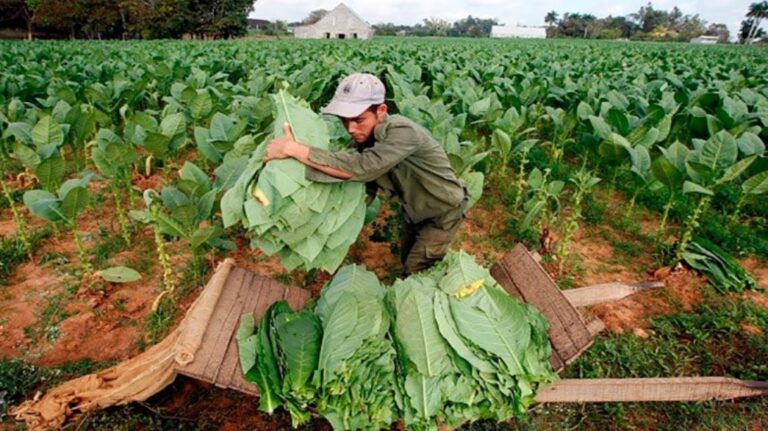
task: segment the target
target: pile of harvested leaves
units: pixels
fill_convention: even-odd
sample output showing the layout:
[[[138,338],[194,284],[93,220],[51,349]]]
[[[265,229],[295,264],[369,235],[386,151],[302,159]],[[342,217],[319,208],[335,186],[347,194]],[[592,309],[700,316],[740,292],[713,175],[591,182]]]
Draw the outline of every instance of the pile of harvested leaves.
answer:
[[[251,232],[251,245],[269,255],[278,254],[282,264],[288,270],[299,268],[307,270],[318,268],[333,272],[338,268],[362,228],[366,213],[364,184],[356,182],[321,183],[309,181],[305,177],[307,167],[294,159],[273,160],[266,164],[262,163],[267,145],[265,140],[253,153],[245,169],[235,184],[222,198],[221,209],[225,228],[240,222]],[[282,125],[288,123],[296,140],[312,147],[329,149],[330,143],[328,128],[324,120],[310,109],[307,104],[289,95],[284,89],[272,97],[276,114],[273,133],[276,138],[283,135]]]
[[[384,288],[374,274],[359,266],[344,266],[324,288],[312,311],[293,312],[285,302],[278,302],[267,310],[256,328],[252,315],[243,315],[238,335],[241,363],[247,378],[259,386],[261,408],[269,413],[282,404],[290,413],[295,426],[304,423],[313,411],[325,417],[335,429],[382,429],[401,419],[408,429],[435,429],[439,423],[451,426],[480,419],[504,420],[523,414],[532,403],[537,388],[556,379],[549,363],[551,349],[547,336],[547,323],[539,312],[509,296],[493,279],[488,271],[463,252],[450,252],[444,260],[429,271],[397,281],[392,287]]]

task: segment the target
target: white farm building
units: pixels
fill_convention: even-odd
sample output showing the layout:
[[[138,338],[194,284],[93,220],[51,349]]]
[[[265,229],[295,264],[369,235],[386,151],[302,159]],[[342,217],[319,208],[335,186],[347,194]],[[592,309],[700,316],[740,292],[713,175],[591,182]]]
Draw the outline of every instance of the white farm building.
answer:
[[[343,3],[341,3],[322,18],[314,24],[296,27],[294,31],[295,38],[314,39],[367,39],[373,36],[374,32],[373,28],[355,12]]]
[[[717,44],[720,37],[716,36],[708,36],[705,35],[690,39],[690,43],[699,44]]]
[[[500,38],[546,38],[546,29],[543,27],[526,27],[516,26],[494,25],[491,30],[491,37]]]

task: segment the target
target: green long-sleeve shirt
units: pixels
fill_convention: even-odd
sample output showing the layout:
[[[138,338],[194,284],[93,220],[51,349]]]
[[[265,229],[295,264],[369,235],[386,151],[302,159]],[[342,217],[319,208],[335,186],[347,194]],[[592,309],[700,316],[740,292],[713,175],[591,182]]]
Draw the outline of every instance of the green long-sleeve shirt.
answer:
[[[410,222],[415,223],[439,216],[460,206],[464,198],[464,186],[456,177],[444,149],[425,129],[414,122],[400,115],[389,115],[385,121],[374,128],[375,141],[373,145],[360,151],[332,151],[316,148],[310,148],[309,159],[313,162],[339,169],[352,174],[350,181],[368,182],[373,181],[380,187],[398,198]],[[340,180],[308,167],[306,177],[311,180],[322,182],[335,182]]]

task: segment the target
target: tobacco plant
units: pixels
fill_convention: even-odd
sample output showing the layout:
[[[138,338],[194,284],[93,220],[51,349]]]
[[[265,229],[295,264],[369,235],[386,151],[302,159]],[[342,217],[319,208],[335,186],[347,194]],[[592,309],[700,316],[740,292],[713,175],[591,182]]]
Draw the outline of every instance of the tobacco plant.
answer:
[[[93,273],[93,268],[90,263],[80,234],[77,227],[77,218],[88,205],[90,198],[87,186],[91,179],[92,175],[88,174],[78,179],[71,179],[64,182],[55,194],[44,190],[32,190],[25,192],[23,199],[25,206],[35,215],[54,224],[61,223],[71,229],[80,261],[80,266],[84,277]]]
[[[570,212],[564,223],[562,237],[558,243],[555,253],[558,259],[561,271],[568,254],[568,246],[572,239],[573,235],[579,226],[579,222],[582,218],[582,202],[585,196],[602,180],[583,168],[578,171],[569,179],[573,184],[575,189],[570,202]]]
[[[133,146],[124,142],[121,138],[109,129],[101,129],[97,134],[95,144],[91,153],[93,161],[104,177],[109,178],[109,186],[114,202],[121,235],[126,244],[130,245],[131,236],[127,218],[127,213],[123,203],[123,196],[132,194],[131,169],[134,163],[138,160],[138,156]],[[126,189],[122,194],[121,189]]]

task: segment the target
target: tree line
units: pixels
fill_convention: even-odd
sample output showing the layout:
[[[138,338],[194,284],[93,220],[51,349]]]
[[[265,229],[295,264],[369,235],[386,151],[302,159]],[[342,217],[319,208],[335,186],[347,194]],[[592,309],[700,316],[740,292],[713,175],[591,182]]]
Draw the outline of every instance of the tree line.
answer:
[[[708,23],[696,14],[685,14],[676,6],[668,11],[654,8],[650,2],[634,13],[624,16],[598,18],[591,14],[572,13],[566,12],[561,15],[555,11],[548,12],[544,19],[547,26],[548,37],[561,37],[607,39],[625,38],[635,40],[681,41],[686,42],[693,38],[704,35],[718,37],[718,42],[727,43],[730,39],[730,32],[724,23]],[[761,20],[768,17],[768,0],[751,4],[737,36],[740,43],[749,43],[765,35],[765,31],[760,27]]]
[[[440,18],[433,18],[423,19],[422,22],[411,26],[403,25],[397,25],[390,23],[381,23],[373,26],[377,35],[388,36],[397,35],[420,36],[474,37],[486,37],[490,36],[492,26],[500,24],[496,18],[481,18],[470,15],[469,16],[453,22]]]
[[[610,16],[603,18],[598,18],[591,14],[571,13],[567,12],[560,15],[554,10],[546,14],[547,32],[549,37],[564,37],[606,39],[618,39],[676,41],[687,42],[691,39],[703,35],[716,36],[720,42],[728,42],[730,38],[730,33],[726,25],[721,23],[715,23],[709,24],[697,14],[685,14],[676,6],[668,11],[654,8],[650,2],[636,12],[626,16]]]
[[[202,39],[239,37],[248,33],[248,13],[253,10],[253,0],[0,0],[0,28],[22,28],[29,39],[38,36],[53,38],[134,39],[179,38],[185,36]],[[550,11],[544,18],[548,37],[684,41],[703,35],[716,36],[720,42],[728,42],[731,35],[726,25],[721,23],[708,23],[696,14],[684,14],[676,5],[670,11],[654,8],[650,2],[635,13],[624,16],[598,18],[592,14]],[[470,15],[454,22],[441,18],[427,18],[414,25],[398,25],[391,23],[380,23],[373,26],[377,35],[386,36],[402,35],[413,36],[489,37],[492,26],[500,23],[494,18],[481,18]],[[768,0],[750,4],[738,34],[739,42],[748,43],[765,36],[766,32],[760,25],[763,19],[768,18]],[[314,23],[327,14],[328,10],[313,10],[302,22],[290,25],[305,25]],[[283,21],[277,21],[264,30],[268,34],[286,34],[289,25]]]
[[[247,14],[253,9],[253,0],[0,0],[0,28],[15,28],[24,30],[28,39],[38,36],[53,38],[134,39],[179,38],[186,35],[195,38],[229,38],[245,35],[248,30]]]

